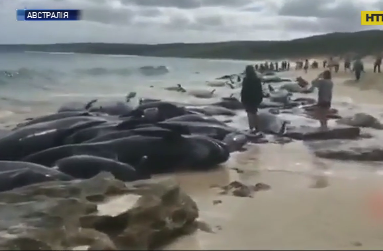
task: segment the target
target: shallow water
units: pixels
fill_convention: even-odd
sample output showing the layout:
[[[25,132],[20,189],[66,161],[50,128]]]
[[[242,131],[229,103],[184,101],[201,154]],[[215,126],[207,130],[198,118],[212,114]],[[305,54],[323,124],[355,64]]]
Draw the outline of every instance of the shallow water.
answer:
[[[169,248],[177,249],[320,248],[351,249],[376,248],[383,245],[381,227],[366,221],[366,214],[359,218],[363,197],[375,183],[381,183],[381,175],[383,171],[381,163],[363,163],[322,160],[312,156],[310,149],[316,146],[311,143],[296,142],[291,144],[281,145],[272,144],[251,146],[247,152],[234,153],[229,161],[220,169],[206,173],[191,173],[173,175],[187,192],[195,198],[201,209],[201,217],[218,230],[215,236],[204,233],[199,233],[182,239]],[[223,96],[228,96],[234,91],[226,87],[207,87],[205,81],[224,75],[241,72],[249,62],[242,61],[163,58],[52,53],[5,53],[0,56],[0,122],[3,126],[17,122],[24,118],[56,111],[61,103],[80,100],[87,101],[94,98],[107,99],[122,99],[128,92],[135,91],[139,97],[156,98],[194,104],[211,103]],[[340,86],[335,89],[336,95],[333,106],[344,116],[363,111],[382,119],[383,111],[379,93],[366,91],[361,94],[356,88]],[[254,198],[235,198],[228,196],[218,196],[211,185],[225,185],[236,180],[252,184],[263,182],[271,185],[273,191],[261,193]],[[162,87],[173,86],[180,83],[187,89],[217,89],[215,97],[208,99],[197,99],[186,94],[166,91]],[[145,75],[138,69],[143,66],[161,66],[169,67],[169,74],[150,76]],[[245,129],[247,124],[245,113],[239,111],[230,124],[238,128]],[[354,143],[358,145],[367,145],[381,141],[382,133],[374,131],[375,139],[364,139]],[[303,124],[303,119],[293,115],[284,115],[295,124]],[[214,206],[212,201],[219,197],[223,202],[221,206]],[[281,74],[285,77],[297,77],[295,71]],[[339,74],[337,81],[339,83],[349,76]],[[306,120],[305,123],[318,124],[313,120]],[[363,242],[360,247],[356,242]],[[233,93],[238,94],[238,89]]]

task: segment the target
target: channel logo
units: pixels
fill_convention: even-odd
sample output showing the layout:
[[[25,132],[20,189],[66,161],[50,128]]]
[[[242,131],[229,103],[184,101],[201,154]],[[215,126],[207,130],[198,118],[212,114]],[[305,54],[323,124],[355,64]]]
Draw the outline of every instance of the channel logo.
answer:
[[[383,25],[383,11],[361,11],[361,25]]]

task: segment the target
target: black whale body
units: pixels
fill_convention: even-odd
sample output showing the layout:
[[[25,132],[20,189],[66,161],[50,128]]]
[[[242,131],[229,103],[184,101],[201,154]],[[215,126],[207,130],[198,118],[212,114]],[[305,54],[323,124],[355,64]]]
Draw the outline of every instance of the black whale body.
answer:
[[[27,169],[34,172],[39,173],[41,173],[45,175],[50,176],[56,179],[61,180],[71,180],[74,178],[59,171],[37,164],[27,162],[17,161],[0,161],[0,172],[4,172],[13,171],[21,169]]]
[[[132,106],[128,103],[127,102],[123,102],[117,101],[118,102],[113,102],[101,103],[93,106],[88,110],[91,112],[97,112],[104,113],[110,115],[121,115],[126,114],[134,110]]]
[[[0,138],[0,160],[19,160],[24,157],[33,153],[45,150],[54,147],[62,145],[66,137],[75,132],[82,129],[103,123],[105,123],[105,120],[97,117],[71,117],[62,119],[39,123],[23,127],[13,131],[4,137]]]
[[[167,120],[162,122],[157,123],[157,127],[158,126],[172,130],[176,130],[185,134],[191,134],[202,135],[210,137],[219,140],[223,140],[227,134],[238,130],[225,125],[218,124],[198,121],[172,121]]]
[[[173,131],[166,129],[153,125],[148,125],[146,126],[128,130],[124,130],[112,132],[107,133],[84,142],[85,143],[91,143],[107,141],[128,137],[135,135],[151,136],[155,136],[160,137],[172,134],[174,132]]]
[[[25,186],[44,182],[53,181],[68,181],[68,179],[62,179],[58,176],[54,176],[31,170],[31,169],[26,168],[24,169],[17,169],[8,171],[0,172],[0,192],[7,191]]]
[[[183,107],[178,106],[170,102],[159,101],[155,102],[150,102],[141,104],[132,111],[121,116],[124,117],[131,117],[129,116],[138,117],[143,116],[146,109],[156,108],[158,112],[158,119],[159,121],[174,117],[180,116],[186,114],[186,109]]]
[[[144,117],[128,117],[121,120],[109,121],[100,125],[87,128],[83,129],[84,130],[79,130],[66,138],[65,144],[77,144],[82,143],[101,136],[111,133],[115,133],[120,131],[134,129],[134,128],[148,124],[149,121]]]
[[[55,164],[55,167],[60,171],[73,177],[80,179],[87,179],[91,178],[95,176],[101,172],[110,172],[115,178],[126,182],[133,181],[137,180],[141,178],[134,168],[127,164],[123,163],[110,159],[95,156],[83,155],[77,155],[69,157],[58,160]],[[151,178],[150,177],[143,177],[145,178]]]
[[[33,154],[24,158],[23,161],[35,163],[47,166],[52,166],[60,159],[77,155],[88,155],[108,158],[137,167],[143,156],[148,156],[147,168],[151,170],[151,173],[160,173],[175,170],[179,167],[198,169],[210,168],[226,161],[229,157],[229,152],[226,145],[213,139],[199,136],[182,136],[176,133],[162,137],[157,137],[137,135],[120,139],[103,142],[60,146]]]
[[[62,119],[71,117],[86,116],[92,116],[92,114],[86,111],[67,111],[69,112],[64,112],[51,114],[33,118],[27,121],[22,123],[15,128],[16,129],[22,127],[23,127],[34,124]]]

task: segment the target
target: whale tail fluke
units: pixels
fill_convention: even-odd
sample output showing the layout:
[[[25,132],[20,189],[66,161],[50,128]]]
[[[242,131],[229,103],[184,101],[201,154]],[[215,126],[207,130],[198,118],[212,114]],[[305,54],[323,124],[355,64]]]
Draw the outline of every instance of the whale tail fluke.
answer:
[[[282,124],[280,131],[278,132],[278,136],[282,136],[285,135],[287,127],[288,122],[286,121],[285,120]]]
[[[136,97],[137,93],[135,92],[131,92],[127,94],[126,98],[126,102],[130,102],[131,99]]]
[[[84,106],[85,111],[86,110],[89,110],[92,106],[92,105],[98,101],[98,99],[94,99],[90,101]]]

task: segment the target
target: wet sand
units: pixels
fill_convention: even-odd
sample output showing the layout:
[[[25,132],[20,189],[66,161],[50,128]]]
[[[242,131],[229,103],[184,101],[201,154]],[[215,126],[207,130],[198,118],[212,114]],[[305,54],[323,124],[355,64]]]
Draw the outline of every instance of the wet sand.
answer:
[[[374,218],[369,202],[370,195],[377,191],[383,190],[383,179],[374,172],[363,170],[363,163],[345,163],[322,160],[312,156],[309,151],[301,142],[283,145],[255,145],[247,152],[236,154],[224,167],[209,173],[179,174],[174,176],[182,186],[197,202],[201,211],[201,219],[210,225],[215,233],[199,231],[192,235],[183,237],[166,248],[171,250],[176,249],[180,250],[195,249],[205,250],[210,249],[353,249],[380,249],[383,245],[383,218]],[[366,74],[358,84],[368,86],[362,90],[355,84],[343,83],[348,79],[353,79],[352,73],[342,73],[334,74],[335,96],[348,96],[358,103],[375,104],[383,104],[378,84],[383,85],[383,73],[378,75],[371,72],[371,67],[367,65]],[[256,192],[253,198],[244,198],[227,195],[220,195],[218,190],[212,187],[216,185],[226,185],[233,181],[238,181],[253,185],[259,181],[271,185],[271,190]],[[309,80],[315,78],[323,69],[309,71],[307,74],[291,71],[291,75],[300,75]],[[373,79],[375,84],[369,82]]]

